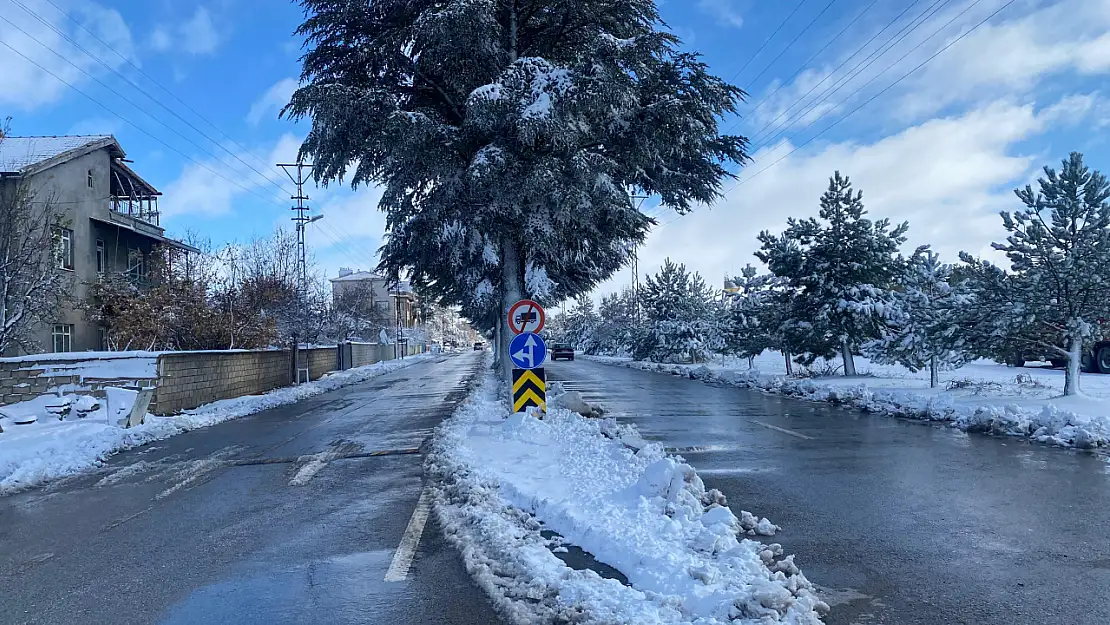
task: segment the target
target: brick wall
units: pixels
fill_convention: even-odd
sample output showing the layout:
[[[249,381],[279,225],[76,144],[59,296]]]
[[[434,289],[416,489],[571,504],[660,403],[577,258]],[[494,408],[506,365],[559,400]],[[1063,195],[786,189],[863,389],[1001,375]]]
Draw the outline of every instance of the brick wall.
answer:
[[[152,414],[166,415],[193,408],[217,400],[262,393],[292,383],[291,353],[285,350],[234,352],[187,352],[162,354],[158,360],[158,387],[150,410]]]

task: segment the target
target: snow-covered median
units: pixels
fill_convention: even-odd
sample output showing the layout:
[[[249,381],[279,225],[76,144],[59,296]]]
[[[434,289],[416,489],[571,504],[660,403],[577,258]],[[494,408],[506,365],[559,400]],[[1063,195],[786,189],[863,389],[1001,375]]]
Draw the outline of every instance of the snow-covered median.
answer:
[[[929,388],[928,372],[912,373],[902,367],[875,364],[861,358],[856,360],[860,376],[846,377],[834,375],[798,378],[785,375],[781,354],[766,353],[756,358],[753,370],[743,360],[721,359],[704,365],[679,365],[639,362],[624,358],[584,356],[594,361],[645,370],[681,375],[710,382],[723,383],[809,400],[845,404],[873,413],[937,422],[966,431],[1028,438],[1037,442],[1065,447],[1090,448],[1110,446],[1110,375],[1083,374],[1084,396],[1060,397],[1063,371],[1044,367],[1013,368],[986,361],[978,361],[942,374],[939,388]]]
[[[0,417],[4,431],[0,436],[0,496],[93,469],[113,454],[188,431],[255,413],[370,379],[427,360],[433,354],[423,354],[403,359],[387,361],[339,372],[333,372],[315,382],[277,389],[261,395],[247,396],[213,402],[173,417],[147,416],[145,424],[127,429],[109,423],[102,410],[82,420],[70,415],[64,422],[54,418],[40,418],[35,424],[14,425],[10,419]],[[6,412],[19,412],[23,404],[5,407]],[[44,397],[34,401],[42,403]]]
[[[827,610],[809,583],[778,544],[768,545],[743,537],[747,534],[772,533],[778,528],[743,511],[738,519],[717,490],[707,491],[694,469],[677,457],[667,456],[658,444],[648,444],[636,453],[620,441],[638,437],[634,429],[614,421],[585,418],[564,409],[552,409],[543,421],[521,414],[511,415],[496,395],[497,383],[489,379],[436,433],[426,465],[435,494],[435,510],[448,537],[461,548],[467,568],[508,617],[522,623],[574,622],[579,623],[819,623],[818,610]],[[577,546],[624,575],[630,584],[569,567],[552,552],[567,544]]]

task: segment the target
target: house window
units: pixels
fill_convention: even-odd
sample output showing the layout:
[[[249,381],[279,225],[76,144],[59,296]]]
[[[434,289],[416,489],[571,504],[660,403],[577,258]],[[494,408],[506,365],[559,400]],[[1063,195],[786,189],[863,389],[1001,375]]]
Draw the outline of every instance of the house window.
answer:
[[[61,269],[73,270],[73,231],[66,228],[57,228],[54,233],[55,239],[55,250],[57,267]]]
[[[72,344],[73,324],[54,324],[52,327],[52,346],[54,352],[68,352],[72,351]]]
[[[87,172],[87,185],[89,189],[93,188],[93,183],[94,179],[93,174],[93,170],[89,169]]]
[[[129,274],[133,279],[146,278],[145,255],[141,249],[130,249],[128,254],[129,260]]]
[[[95,243],[96,263],[96,270],[98,274],[103,274],[105,271],[105,245],[103,240],[97,239]]]

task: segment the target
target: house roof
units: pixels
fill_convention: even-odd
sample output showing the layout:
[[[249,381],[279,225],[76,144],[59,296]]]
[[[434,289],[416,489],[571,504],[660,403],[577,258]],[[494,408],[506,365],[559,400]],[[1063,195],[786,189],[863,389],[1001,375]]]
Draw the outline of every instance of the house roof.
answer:
[[[114,158],[120,158],[126,155],[112,135],[66,135],[64,136],[5,136],[0,142],[0,173],[17,174],[29,174],[48,168],[101,148],[108,147]]]
[[[381,280],[387,279],[382,275],[367,271],[359,271],[344,275],[329,280],[332,282],[362,281]]]

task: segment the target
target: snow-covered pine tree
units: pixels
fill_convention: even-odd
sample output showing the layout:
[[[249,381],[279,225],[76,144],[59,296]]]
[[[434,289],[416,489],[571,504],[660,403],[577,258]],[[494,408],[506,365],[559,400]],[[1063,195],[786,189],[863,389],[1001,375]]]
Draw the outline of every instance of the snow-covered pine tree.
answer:
[[[297,32],[307,38],[300,87],[283,113],[313,121],[300,155],[314,159],[316,178],[325,183],[349,176],[351,184],[381,184],[389,234],[383,250],[383,267],[459,300],[448,300],[466,306],[494,291],[503,308],[523,294],[557,299],[588,291],[623,265],[652,222],[636,208],[627,190],[659,197],[662,204],[683,213],[694,203],[715,200],[728,164],[746,161],[746,139],[718,134],[718,120],[734,112],[743,92],[710,74],[696,55],[679,51],[679,39],[664,30],[653,0],[302,0],[307,18]]]
[[[861,191],[853,191],[850,180],[838,171],[830,179],[829,187],[820,199],[819,219],[788,219],[788,229],[779,237],[763,231],[759,236],[763,248],[756,255],[777,275],[785,278],[798,290],[789,324],[791,331],[804,331],[806,352],[800,359],[807,364],[819,357],[832,358],[838,350],[843,358],[845,375],[855,375],[853,353],[865,342],[879,337],[887,316],[891,287],[903,261],[898,253],[899,245],[905,241],[906,223],[892,227],[887,219],[872,221],[865,217]],[[783,246],[783,239],[792,241],[795,247]]]
[[[1001,302],[990,317],[979,317],[978,332],[995,339],[1021,342],[1037,351],[1048,353],[1066,361],[1064,396],[1080,394],[1080,369],[1086,346],[1103,336],[1103,327],[1098,322],[1110,314],[1110,183],[1103,174],[1086,166],[1080,153],[1073,152],[1063,162],[1059,172],[1046,166],[1036,192],[1030,185],[1014,191],[1026,208],[1012,213],[1002,212],[1003,225],[1010,234],[1005,243],[993,243],[994,248],[1004,252],[1011,262],[1011,272],[994,271],[966,254],[960,257],[977,267],[983,277],[979,286],[993,301]],[[1015,335],[1013,329],[1023,330]]]
[[[778,324],[773,317],[776,296],[783,280],[772,274],[761,274],[756,267],[749,264],[742,269],[741,274],[729,280],[736,290],[728,293],[726,300],[726,318],[724,332],[725,351],[736,356],[746,358],[751,369],[754,358],[768,349],[776,349]]]
[[[958,318],[969,299],[960,289],[954,289],[951,283],[951,266],[940,262],[939,257],[926,246],[918,248],[906,264],[897,289],[893,291],[888,325],[882,337],[864,345],[863,352],[876,362],[902,365],[914,372],[927,368],[930,373],[930,387],[938,387],[938,370],[959,367],[973,358],[958,325]]]
[[[647,276],[639,294],[643,318],[643,323],[635,340],[633,356],[637,359],[661,362],[700,362],[706,360],[709,354],[724,347],[721,325],[721,308],[712,290],[698,273],[689,273],[683,264],[677,264],[667,258],[656,276]]]
[[[598,310],[599,318],[598,326],[595,336],[598,352],[603,354],[623,356],[629,352],[637,321],[637,307],[634,293],[631,288],[626,288],[619,292],[603,296]]]
[[[592,353],[597,353],[597,345],[595,337],[599,323],[599,317],[594,308],[593,300],[587,295],[578,296],[573,307],[567,314],[564,327],[564,336],[563,340],[569,343],[576,349]]]

